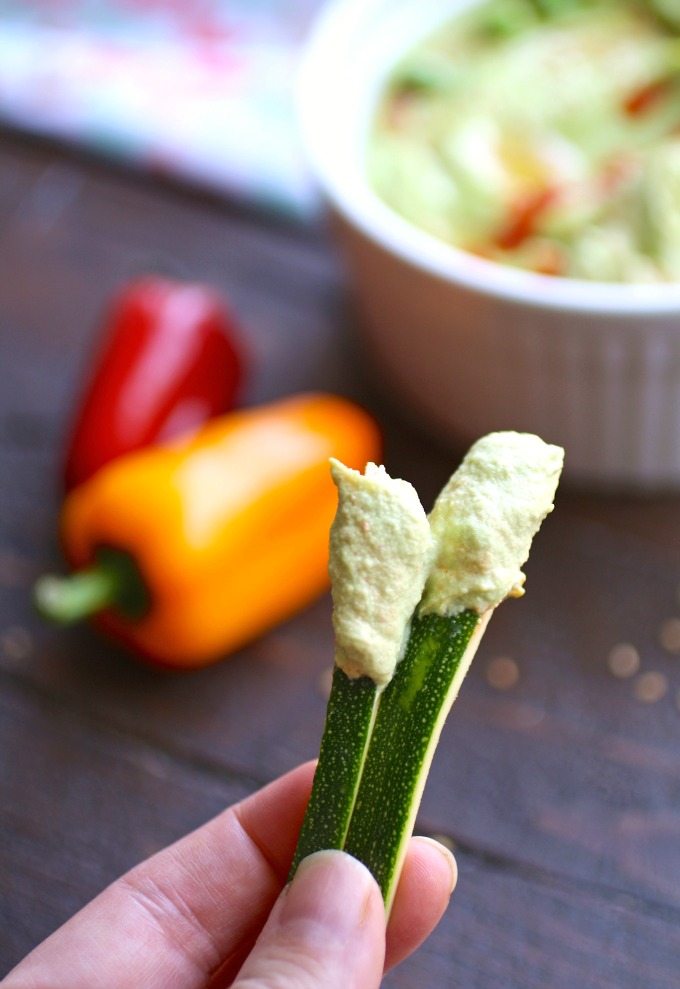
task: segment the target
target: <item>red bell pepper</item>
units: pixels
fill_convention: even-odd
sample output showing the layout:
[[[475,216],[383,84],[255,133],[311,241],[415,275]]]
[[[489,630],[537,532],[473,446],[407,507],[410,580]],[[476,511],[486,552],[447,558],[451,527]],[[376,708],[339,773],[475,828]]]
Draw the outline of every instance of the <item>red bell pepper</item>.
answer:
[[[202,426],[209,419],[234,407],[243,375],[243,352],[231,314],[217,293],[205,285],[177,281],[153,275],[128,283],[117,297],[107,320],[107,330],[102,347],[84,391],[67,444],[63,474],[66,491],[82,483],[110,461],[122,455]]]

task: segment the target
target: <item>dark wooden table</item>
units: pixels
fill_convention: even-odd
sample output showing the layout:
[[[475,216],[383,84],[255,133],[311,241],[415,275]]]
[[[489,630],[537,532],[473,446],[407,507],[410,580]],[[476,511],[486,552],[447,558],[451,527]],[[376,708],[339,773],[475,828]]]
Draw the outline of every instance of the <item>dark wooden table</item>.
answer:
[[[5,134],[0,145],[0,974],[118,874],[258,786],[317,753],[333,644],[328,597],[233,659],[189,676],[168,676],[145,669],[87,630],[49,629],[32,615],[29,591],[35,575],[60,563],[56,541],[58,450],[77,385],[106,300],[128,274],[159,263],[213,283],[232,299],[256,356],[249,403],[312,387],[334,390],[359,398],[379,415],[385,429],[387,469],[414,482],[426,506],[457,461],[404,417],[362,356],[342,271],[323,229],[289,226]],[[448,914],[428,944],[384,981],[391,989],[445,986],[468,989],[669,989],[680,986],[680,663],[677,622],[680,617],[680,498],[601,498],[564,491],[534,546],[525,598],[499,608],[443,734],[422,804],[418,831],[442,836],[456,847],[461,880]],[[640,671],[626,678],[612,675],[611,651],[624,642],[638,650]],[[513,660],[518,682],[497,683],[499,656]]]

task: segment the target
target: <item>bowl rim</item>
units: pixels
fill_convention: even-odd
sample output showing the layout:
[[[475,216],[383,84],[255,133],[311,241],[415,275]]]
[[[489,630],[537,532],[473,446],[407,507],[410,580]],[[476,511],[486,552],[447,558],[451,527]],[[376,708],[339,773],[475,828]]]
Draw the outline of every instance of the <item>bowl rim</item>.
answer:
[[[633,317],[640,315],[680,316],[680,283],[611,283],[544,275],[510,267],[472,254],[438,239],[397,214],[373,192],[362,168],[357,164],[354,180],[349,182],[330,164],[334,157],[327,143],[328,128],[317,126],[328,109],[324,99],[343,82],[337,72],[338,43],[348,31],[361,26],[361,17],[370,11],[370,0],[329,0],[318,14],[304,43],[296,79],[296,107],[303,148],[315,180],[326,203],[366,238],[409,265],[439,280],[479,294],[539,309]],[[348,136],[340,129],[332,135],[338,143]],[[462,9],[476,0],[459,3]],[[353,143],[358,147],[360,143],[355,136]]]

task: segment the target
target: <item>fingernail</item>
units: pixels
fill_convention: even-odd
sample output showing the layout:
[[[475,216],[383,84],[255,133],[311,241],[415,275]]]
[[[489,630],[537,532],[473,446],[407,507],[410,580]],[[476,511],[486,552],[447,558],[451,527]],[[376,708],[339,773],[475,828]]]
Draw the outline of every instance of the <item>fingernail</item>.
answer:
[[[425,836],[420,836],[415,840],[428,843],[429,846],[436,849],[443,857],[446,861],[450,874],[450,893],[452,894],[457,884],[458,876],[457,863],[453,854],[445,845],[435,839]]]
[[[341,940],[354,934],[364,921],[368,913],[370,900],[377,890],[375,882],[367,869],[358,861],[345,853],[337,851],[321,851],[308,857],[301,862],[283,900],[279,924],[296,927],[304,926],[306,939],[311,934],[321,940],[331,937]]]

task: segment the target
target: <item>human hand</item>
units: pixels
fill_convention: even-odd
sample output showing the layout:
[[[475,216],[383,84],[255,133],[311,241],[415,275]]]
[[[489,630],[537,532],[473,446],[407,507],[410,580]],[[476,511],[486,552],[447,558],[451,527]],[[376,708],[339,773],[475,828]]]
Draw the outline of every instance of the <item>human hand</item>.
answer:
[[[283,889],[309,795],[314,767],[311,762],[293,771],[229,809],[188,836],[144,862],[111,885],[21,962],[0,984],[1,989],[205,989],[377,989],[384,971],[406,957],[426,938],[443,914],[456,879],[456,865],[448,850],[428,839],[412,839],[387,929],[379,888],[365,867],[343,852],[320,852],[302,862],[291,885]]]

